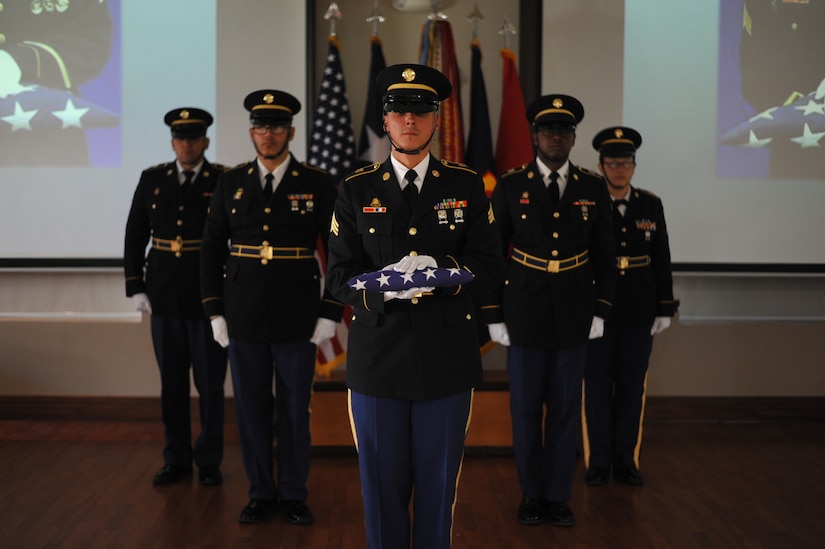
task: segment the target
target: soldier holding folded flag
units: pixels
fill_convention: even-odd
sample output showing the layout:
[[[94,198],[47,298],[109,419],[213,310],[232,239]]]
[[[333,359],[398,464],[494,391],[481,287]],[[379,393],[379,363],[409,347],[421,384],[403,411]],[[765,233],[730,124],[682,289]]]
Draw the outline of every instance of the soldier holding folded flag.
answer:
[[[448,79],[435,68],[413,63],[389,66],[377,76],[377,86],[383,97],[383,123],[393,149],[389,159],[358,170],[341,183],[331,228],[327,282],[334,294],[354,307],[348,341],[347,384],[350,390],[350,409],[358,452],[367,534],[367,548],[411,547],[433,549],[450,548],[452,514],[474,389],[483,379],[473,297],[469,289],[475,285],[492,290],[500,281],[504,265],[481,175],[464,165],[435,159],[429,149],[439,123],[439,105],[453,91]],[[471,272],[471,283],[450,282],[451,268],[456,276]],[[395,286],[406,278],[421,286]],[[399,275],[371,273],[392,270]],[[408,508],[412,499],[413,522]]]

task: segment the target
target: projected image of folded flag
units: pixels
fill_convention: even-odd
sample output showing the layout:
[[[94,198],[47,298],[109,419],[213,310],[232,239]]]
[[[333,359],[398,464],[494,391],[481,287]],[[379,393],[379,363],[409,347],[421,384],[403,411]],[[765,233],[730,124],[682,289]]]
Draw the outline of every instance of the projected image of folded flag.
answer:
[[[789,104],[772,107],[750,118],[724,133],[719,140],[724,144],[752,148],[770,147],[771,143],[782,142],[796,143],[800,148],[821,147],[825,133],[825,80],[823,80],[818,89],[797,99]]]
[[[402,291],[410,288],[455,286],[469,282],[473,279],[473,274],[466,270],[457,268],[428,268],[410,273],[401,273],[391,269],[371,272],[354,277],[348,281],[349,286],[356,290],[378,291],[382,292],[391,291]]]
[[[119,116],[111,111],[92,102],[66,91],[36,85],[22,86],[18,93],[10,94],[0,100],[0,119],[5,124],[0,124],[0,128],[10,132],[19,132],[72,128],[99,128],[116,126],[119,122]]]

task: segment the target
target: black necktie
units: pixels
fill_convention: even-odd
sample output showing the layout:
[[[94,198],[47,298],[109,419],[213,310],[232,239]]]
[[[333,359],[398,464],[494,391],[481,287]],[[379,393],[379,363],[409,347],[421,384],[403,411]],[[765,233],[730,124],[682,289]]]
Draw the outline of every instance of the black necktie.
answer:
[[[549,178],[550,182],[547,189],[550,196],[552,205],[555,210],[559,200],[559,196],[560,192],[558,182],[559,174],[555,171],[550,171]]]
[[[192,181],[194,177],[194,172],[190,170],[183,171],[183,174],[185,179],[181,186],[182,193],[186,193],[190,189],[192,185]]]
[[[265,175],[265,184],[263,190],[264,197],[266,202],[269,202],[272,196],[273,192],[273,184],[274,176],[271,172]]]
[[[407,182],[407,184],[403,191],[411,212],[413,210],[418,197],[418,189],[414,183],[414,181],[417,176],[416,170],[410,170],[405,174],[404,178]]]

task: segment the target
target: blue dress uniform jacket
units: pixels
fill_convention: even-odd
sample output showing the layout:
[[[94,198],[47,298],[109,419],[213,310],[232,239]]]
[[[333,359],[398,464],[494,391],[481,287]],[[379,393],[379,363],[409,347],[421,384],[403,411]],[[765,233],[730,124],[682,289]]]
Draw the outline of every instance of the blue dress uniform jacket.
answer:
[[[488,199],[480,176],[467,166],[438,160],[431,156],[420,195],[411,214],[398,183],[390,160],[358,170],[341,184],[331,229],[328,284],[333,293],[354,308],[348,342],[347,383],[352,390],[370,396],[412,400],[432,399],[457,394],[475,387],[483,379],[474,304],[470,294],[470,285],[477,285],[488,294],[500,283],[504,265]],[[383,293],[351,289],[346,282],[353,276],[383,268],[409,254],[431,255],[440,267],[459,267],[472,272],[475,278],[469,285],[434,289],[432,294],[409,300],[384,300]]]
[[[328,172],[300,163],[290,154],[289,166],[269,203],[265,203],[256,160],[223,172],[212,201],[204,232],[201,256],[201,282],[204,312],[208,316],[225,315],[230,337],[257,342],[282,342],[310,340],[319,316],[338,322],[343,312],[343,304],[332,299],[328,291],[321,294],[322,273],[314,254],[318,243],[326,250],[330,221],[335,199],[335,188]]]
[[[124,262],[127,297],[139,293],[147,293],[155,315],[187,319],[204,319],[199,283],[200,245],[209,204],[220,174],[226,169],[221,165],[211,164],[205,160],[189,191],[182,191],[175,162],[161,164],[145,170],[142,174],[134,195],[125,231]],[[153,246],[146,255],[147,243]]]
[[[661,198],[643,189],[632,188],[630,197],[624,216],[614,213],[617,264],[619,275],[613,307],[607,322],[620,326],[650,326],[656,316],[674,317],[677,304],[673,297],[671,260],[668,235]]]
[[[510,253],[504,286],[501,294],[502,312],[512,344],[523,347],[553,350],[579,346],[587,342],[593,315],[605,318],[609,316],[616,283],[616,274],[610,201],[603,179],[596,174],[570,165],[566,187],[555,212],[535,161],[502,174],[492,196],[492,204],[505,253]]]

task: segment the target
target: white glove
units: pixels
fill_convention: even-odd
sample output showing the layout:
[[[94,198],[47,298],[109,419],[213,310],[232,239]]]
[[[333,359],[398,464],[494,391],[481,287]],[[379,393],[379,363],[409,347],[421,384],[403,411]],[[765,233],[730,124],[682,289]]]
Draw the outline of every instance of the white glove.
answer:
[[[317,345],[324,341],[333,337],[336,331],[336,322],[326,318],[319,317],[317,320],[315,329],[310,342]]]
[[[488,330],[491,340],[501,345],[506,346],[510,346],[510,337],[505,323],[501,322],[502,323],[495,323],[487,325]]]
[[[671,321],[671,317],[662,317],[656,316],[651,328],[650,334],[653,336],[658,334],[669,328]]]
[[[151,304],[147,294],[145,293],[138,293],[131,296],[131,299],[134,309],[139,312],[143,311],[144,312],[151,314]]]
[[[384,292],[384,302],[394,299],[408,300],[419,296],[424,293],[433,291],[435,287],[419,287],[415,288],[409,288],[405,290]]]
[[[221,347],[226,348],[229,344],[229,340],[227,324],[225,318],[222,316],[216,316],[210,319],[213,334],[213,338]]]
[[[589,336],[589,339],[596,339],[602,337],[604,334],[604,319],[597,316],[594,316],[592,320]]]
[[[434,268],[438,267],[436,260],[432,256],[424,255],[410,256],[412,255],[407,255],[392,266],[394,271],[404,273],[410,273],[430,267]]]

